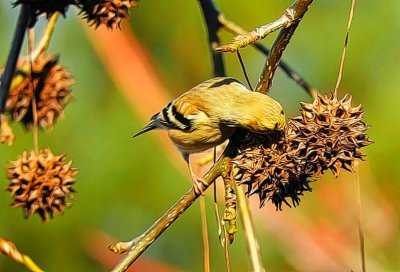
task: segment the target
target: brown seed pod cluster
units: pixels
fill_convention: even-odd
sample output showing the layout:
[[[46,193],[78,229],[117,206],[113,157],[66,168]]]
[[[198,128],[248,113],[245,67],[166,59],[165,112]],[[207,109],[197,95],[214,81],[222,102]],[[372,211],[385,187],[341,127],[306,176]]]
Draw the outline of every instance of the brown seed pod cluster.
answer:
[[[129,17],[129,9],[137,6],[137,0],[104,0],[100,1],[81,1],[82,5],[81,12],[90,25],[97,27],[103,24],[108,28],[112,29],[118,27],[119,29],[122,20]]]
[[[64,212],[65,207],[70,205],[70,200],[74,191],[72,187],[75,182],[75,177],[77,170],[71,167],[72,161],[66,162],[65,155],[53,155],[49,149],[43,149],[38,152],[31,151],[29,153],[25,151],[17,160],[11,162],[11,167],[5,170],[10,183],[6,189],[11,192],[13,200],[12,207],[22,207],[24,211],[25,216],[28,217],[35,213],[39,214],[41,218],[45,221],[53,217],[53,213],[60,214]]]
[[[335,94],[328,96],[318,95],[312,104],[302,103],[302,115],[292,119],[288,124],[286,132],[286,141],[289,150],[295,154],[299,159],[306,158],[304,171],[317,177],[321,177],[329,168],[337,178],[342,168],[353,173],[356,159],[363,159],[364,155],[361,153],[360,149],[372,143],[366,133],[368,126],[364,121],[364,113],[360,105],[356,107],[352,107],[351,103],[352,101],[351,96],[347,95],[340,100]]]
[[[28,4],[31,9],[31,16],[30,27],[34,26],[37,20],[37,17],[43,14],[49,17],[55,12],[59,12],[65,16],[69,6],[73,5],[80,9],[80,13],[84,15],[84,17],[90,25],[94,25],[97,27],[102,24],[103,24],[109,28],[119,27],[122,20],[129,17],[128,10],[137,6],[138,5],[137,0],[16,0],[13,5]]]
[[[24,67],[27,67],[27,61],[20,61],[17,68],[17,72],[22,78],[19,83],[11,88],[6,103],[6,111],[10,113],[13,121],[22,121],[26,128],[31,128],[33,124],[33,96],[36,100],[36,104],[38,121],[39,126],[43,128],[51,128],[56,120],[63,115],[63,111],[65,107],[71,99],[71,87],[75,82],[70,74],[66,71],[64,67],[58,64],[58,57],[51,55],[40,55],[32,64],[32,73],[27,74],[23,72]]]
[[[61,14],[65,15],[69,6],[70,5],[77,4],[78,0],[18,0],[14,2],[14,5],[27,4],[30,6],[31,12],[31,20],[30,24],[31,28],[36,22],[38,16],[44,14],[48,17],[52,15],[52,14],[56,12],[60,12]]]
[[[237,169],[235,173],[235,179],[241,184],[247,186],[247,194],[250,195],[258,194],[260,202],[260,207],[264,206],[266,202],[270,200],[275,205],[277,209],[282,209],[282,203],[291,206],[287,199],[290,198],[293,205],[297,206],[304,191],[311,191],[309,184],[311,176],[306,174],[301,171],[301,165],[297,164],[286,150],[285,136],[281,133],[271,133],[267,135],[256,134],[247,132],[242,135],[237,147],[238,149],[237,154],[232,161],[235,167],[232,169]]]
[[[351,98],[347,96],[340,100],[335,93],[331,95],[318,95],[312,104],[302,103],[301,116],[290,119],[287,124],[283,134],[258,135],[248,132],[238,143],[237,155],[232,159],[237,171],[235,178],[247,186],[249,195],[258,194],[260,199],[260,206],[264,205],[266,201],[271,200],[277,208],[281,209],[283,203],[290,205],[287,199],[291,199],[294,206],[299,205],[300,197],[304,191],[311,191],[309,184],[313,177],[320,177],[329,169],[338,177],[341,168],[353,172],[355,161],[364,157],[359,149],[372,143],[366,133],[368,127],[363,120],[364,114],[360,106],[356,107],[351,107]]]

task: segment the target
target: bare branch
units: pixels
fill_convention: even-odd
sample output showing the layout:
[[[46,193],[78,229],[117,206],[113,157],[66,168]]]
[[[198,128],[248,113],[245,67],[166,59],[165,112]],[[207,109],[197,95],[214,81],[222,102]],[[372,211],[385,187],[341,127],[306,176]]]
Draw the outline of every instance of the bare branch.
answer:
[[[1,253],[7,256],[16,262],[21,264],[31,271],[36,272],[43,272],[43,270],[27,255],[21,253],[16,247],[14,243],[1,237],[0,238],[0,253]]]
[[[262,73],[260,76],[259,81],[255,90],[262,93],[268,93],[270,88],[272,85],[272,80],[274,76],[277,67],[281,59],[283,52],[286,48],[298,25],[300,20],[308,9],[312,2],[312,0],[298,0],[290,7],[296,7],[295,4],[301,2],[300,9],[296,12],[298,20],[287,27],[283,28],[280,32],[273,45],[270,54],[266,60],[264,68]],[[316,92],[309,93],[314,97],[316,96]],[[304,6],[307,1],[308,5]],[[303,13],[300,12],[303,11]]]
[[[263,93],[268,93],[270,88],[272,85],[272,80],[283,53],[286,47],[290,40],[290,39],[298,25],[298,22],[289,27],[281,30],[272,47],[269,55],[266,60],[262,73],[260,76],[259,81],[255,89],[255,91]]]
[[[190,207],[199,196],[192,189],[186,193],[160,218],[146,231],[141,235],[139,237],[135,238],[128,242],[121,242],[109,246],[109,249],[116,253],[122,253],[129,250],[126,256],[114,267],[112,271],[117,272],[125,271],[160,235],[188,208]],[[225,169],[230,162],[229,157],[223,155],[204,177],[207,184],[206,188],[214,182],[214,180],[227,170]]]
[[[279,63],[279,66],[287,76],[297,83],[301,87],[313,98],[318,91],[318,89],[313,86],[309,83],[300,75],[289,66],[285,61],[281,60]],[[229,20],[221,13],[218,18],[223,27],[230,32],[236,34],[245,34],[248,32],[240,26]],[[258,42],[252,44],[257,50],[267,56],[270,54],[270,49]]]
[[[37,59],[39,55],[48,49],[50,42],[52,36],[56,25],[57,20],[60,14],[59,12],[54,12],[51,16],[44,32],[40,41],[38,45],[32,53],[31,55],[31,59],[33,60]]]
[[[232,42],[226,45],[221,46],[216,49],[217,51],[228,52],[236,52],[239,48],[247,46],[256,42],[264,38],[271,33],[281,28],[287,28],[301,20],[313,0],[297,0],[290,6],[289,6],[281,17],[274,21],[258,28],[246,34],[240,35],[234,38]]]
[[[343,50],[342,52],[338,75],[337,81],[335,87],[335,91],[333,91],[337,94],[341,81],[343,72],[347,49],[349,36],[351,26],[353,18],[355,5],[355,0],[352,0],[348,22],[347,27],[346,33]]]
[[[236,191],[238,199],[239,207],[240,217],[245,234],[245,238],[248,254],[250,257],[250,267],[249,271],[256,271],[260,272],[265,271],[261,255],[260,248],[256,235],[252,218],[249,206],[247,197],[245,192],[243,186],[236,186]]]

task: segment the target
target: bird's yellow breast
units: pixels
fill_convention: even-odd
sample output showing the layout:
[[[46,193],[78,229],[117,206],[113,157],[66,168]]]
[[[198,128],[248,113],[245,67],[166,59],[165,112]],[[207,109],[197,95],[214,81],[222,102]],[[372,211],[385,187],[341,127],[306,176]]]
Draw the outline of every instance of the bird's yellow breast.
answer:
[[[235,128],[224,126],[214,127],[207,125],[203,124],[199,124],[197,128],[191,131],[185,131],[173,129],[168,131],[168,134],[170,138],[181,152],[190,153],[196,153],[201,152],[223,143],[231,136],[235,130]]]

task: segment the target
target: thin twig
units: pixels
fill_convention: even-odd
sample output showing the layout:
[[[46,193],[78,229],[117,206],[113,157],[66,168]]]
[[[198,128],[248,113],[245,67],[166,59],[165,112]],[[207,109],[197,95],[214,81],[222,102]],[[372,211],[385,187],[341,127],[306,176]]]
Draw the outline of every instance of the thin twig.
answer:
[[[193,204],[195,200],[199,197],[192,189],[182,196],[173,206],[146,231],[141,235],[128,242],[120,242],[116,244],[110,245],[109,249],[116,253],[122,253],[129,250],[126,256],[114,267],[112,271],[117,272],[125,271],[172,223],[188,208]],[[204,179],[207,185],[205,185],[205,189],[214,182],[217,177],[221,175],[225,170],[226,165],[230,164],[230,159],[223,155],[205,176]]]
[[[266,60],[263,70],[260,76],[259,81],[255,89],[255,91],[267,94],[269,90],[272,85],[272,81],[276,71],[276,69],[279,63],[283,53],[290,40],[290,39],[298,25],[298,23],[295,23],[290,26],[281,30],[272,47],[269,55]]]
[[[357,206],[358,220],[358,228],[360,248],[360,259],[362,270],[362,272],[366,272],[365,246],[364,240],[364,236],[362,216],[361,190],[360,185],[358,165],[356,165],[355,174],[355,189]],[[347,48],[348,47],[349,35],[353,19],[356,1],[352,0],[348,21],[345,38],[339,69],[337,81],[335,87],[334,93],[337,94],[341,81],[343,73],[346,56]]]
[[[218,204],[215,200],[213,204],[215,218],[217,223],[217,229],[219,240],[220,242],[222,247],[224,247],[225,240],[225,236],[223,234],[223,229],[221,217],[220,217]],[[216,183],[218,182],[214,182],[214,185],[218,184]]]
[[[242,71],[244,75],[248,85],[251,91],[253,91],[253,88],[247,73],[243,60],[239,51],[238,49],[237,52],[238,59],[240,63],[242,70]]]
[[[256,236],[252,219],[249,206],[247,197],[243,188],[243,186],[236,186],[236,192],[238,200],[240,217],[244,231],[246,239],[246,243],[248,254],[250,257],[250,267],[249,271],[260,272],[264,272],[265,270],[262,260],[260,251],[260,247]]]
[[[42,53],[48,49],[51,39],[53,35],[56,23],[59,16],[59,12],[55,12],[50,18],[45,30],[38,45],[37,46],[27,57],[33,61],[31,62],[35,62],[36,60],[40,55]],[[21,83],[24,79],[24,78],[25,77],[20,74],[16,74],[12,79],[11,85],[10,89],[12,89],[17,85]],[[19,67],[19,69],[23,74],[28,75],[31,73],[29,63],[28,63],[23,66],[24,67]]]
[[[33,122],[33,131],[32,135],[33,139],[33,143],[34,149],[37,154],[39,153],[39,132],[38,123],[37,108],[37,104],[35,94],[32,99],[32,104]]]
[[[28,269],[33,272],[43,272],[43,270],[27,255],[20,253],[16,247],[14,243],[1,237],[0,238],[0,253],[1,253],[9,257],[13,260],[18,263],[20,263],[26,267]]]
[[[39,149],[39,134],[38,123],[37,104],[36,95],[35,92],[32,98],[32,104],[33,126],[33,134],[32,132],[34,150],[38,155]],[[27,63],[29,67],[30,74],[32,75],[33,73],[33,64],[32,53],[32,49],[34,42],[34,31],[31,27],[28,32],[28,55],[29,59]],[[29,83],[31,88],[34,89],[33,82],[33,78],[31,77],[32,80]]]
[[[224,251],[224,258],[225,262],[226,272],[230,272],[231,270],[229,250],[229,242],[228,244],[229,239],[228,234],[226,228],[226,222],[222,222],[222,229],[223,233],[222,234],[224,238],[223,241],[224,241],[223,245]]]
[[[255,90],[262,93],[267,94],[269,90],[272,85],[272,81],[277,67],[281,59],[283,53],[286,47],[289,43],[301,19],[304,15],[314,0],[298,0],[291,6],[291,10],[296,13],[296,20],[289,26],[282,29],[275,40],[270,53],[265,63],[264,68],[260,76],[259,81]]]
[[[218,30],[222,27],[218,19],[218,16],[220,13],[215,4],[214,0],[199,0],[201,8],[206,24],[208,32],[209,47],[212,55],[212,60],[213,72],[214,76],[225,76],[225,69],[223,57],[221,52],[217,52],[215,49],[219,46],[220,42],[218,35],[217,36]]]
[[[271,33],[279,29],[283,28],[287,28],[301,20],[301,19],[307,10],[312,1],[313,0],[296,0],[293,4],[286,9],[284,13],[281,17],[274,21],[245,34],[239,35],[235,37],[231,43],[216,48],[217,51],[228,52],[236,52],[239,48],[247,46],[253,44],[259,40],[264,38]]]
[[[351,8],[350,11],[349,16],[346,33],[343,50],[342,52],[338,75],[337,81],[335,87],[335,94],[337,94],[341,81],[343,73],[344,65],[348,44],[349,35],[352,22],[354,13],[355,5],[356,1],[354,0],[352,0]]]
[[[361,192],[360,185],[359,172],[358,165],[356,165],[355,174],[355,184],[356,200],[357,204],[358,222],[359,241],[360,243],[360,258],[362,270],[362,272],[366,272],[366,265],[365,250],[364,235],[363,226],[362,213]]]
[[[319,90],[313,86],[306,81],[303,77],[296,72],[283,60],[279,61],[279,66],[287,76],[293,80],[297,84],[305,90],[311,97],[315,97]],[[229,20],[221,13],[218,17],[219,21],[226,30],[234,34],[240,34],[242,35],[248,33],[245,29],[233,22]],[[270,54],[270,49],[258,42],[257,42],[252,45],[260,52],[267,56]]]
[[[40,41],[38,45],[33,52],[32,51],[31,58],[32,60],[36,60],[39,55],[48,49],[50,42],[51,39],[54,32],[55,26],[60,14],[59,12],[55,12],[51,16],[44,32]]]
[[[30,20],[31,8],[29,4],[22,4],[20,10],[10,50],[8,57],[3,74],[1,78],[0,89],[0,113],[4,113],[6,100],[7,99],[13,76],[15,71],[16,65],[20,52],[25,34],[28,25]]]
[[[201,197],[199,201],[200,202],[200,206],[202,217],[201,216],[202,222],[202,231],[203,241],[203,245],[204,253],[203,251],[204,259],[204,271],[206,272],[210,272],[210,252],[209,247],[208,228],[206,212],[206,206],[204,197]]]
[[[225,223],[222,219],[219,212],[219,208],[216,200],[215,198],[213,205],[215,218],[217,223],[218,235],[219,240],[224,251],[224,256],[226,272],[230,272],[229,247],[228,249],[228,235],[226,229]],[[217,183],[218,182],[214,182],[214,188],[216,187]]]

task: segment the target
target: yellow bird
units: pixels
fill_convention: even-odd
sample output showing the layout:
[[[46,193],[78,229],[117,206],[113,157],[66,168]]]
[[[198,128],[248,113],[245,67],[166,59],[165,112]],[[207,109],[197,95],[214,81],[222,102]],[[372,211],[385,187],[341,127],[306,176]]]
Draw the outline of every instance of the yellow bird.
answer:
[[[154,115],[149,123],[133,137],[155,129],[162,129],[167,131],[170,138],[181,153],[188,166],[191,173],[194,189],[197,194],[203,194],[205,181],[193,173],[189,159],[190,154],[201,152],[221,144],[231,137],[236,128],[243,128],[256,133],[264,133],[274,130],[283,130],[285,123],[285,116],[281,105],[270,97],[261,93],[250,91],[239,81],[230,77],[215,77],[199,84],[170,102],[159,112]]]

